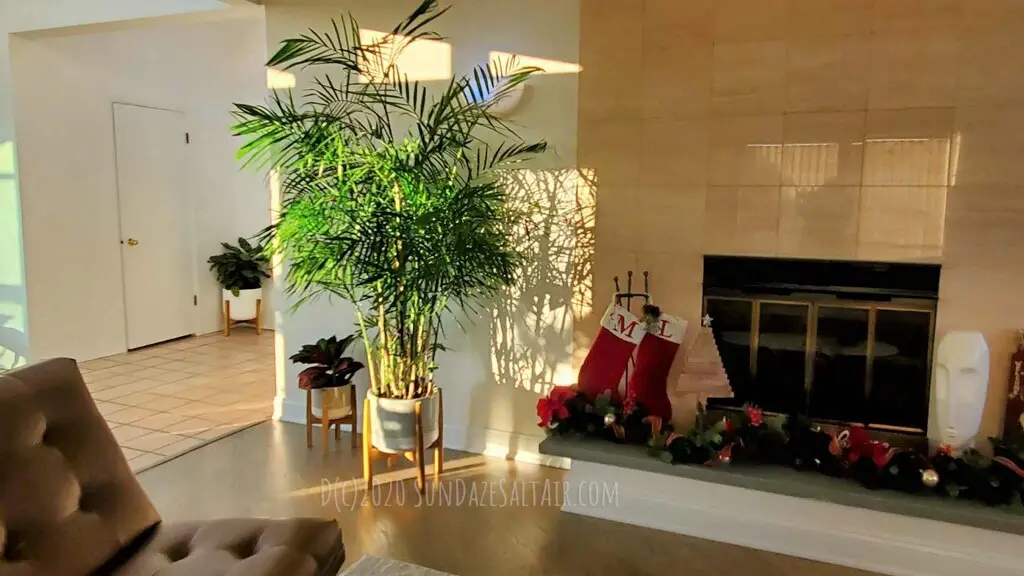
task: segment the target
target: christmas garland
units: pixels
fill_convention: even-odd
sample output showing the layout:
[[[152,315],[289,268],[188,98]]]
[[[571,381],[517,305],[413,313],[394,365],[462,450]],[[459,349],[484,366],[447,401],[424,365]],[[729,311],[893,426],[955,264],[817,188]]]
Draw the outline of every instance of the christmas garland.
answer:
[[[1011,506],[1024,508],[1024,432],[1003,440],[991,439],[994,455],[989,457],[974,449],[955,456],[946,448],[929,457],[911,449],[898,449],[872,439],[864,427],[852,427],[846,430],[827,430],[798,415],[790,415],[781,426],[766,421],[761,410],[748,404],[744,411],[718,419],[712,418],[699,405],[695,427],[679,435],[629,396],[621,400],[608,392],[594,399],[571,387],[556,387],[536,404],[540,425],[551,435],[572,435],[600,438],[619,443],[646,445],[652,455],[672,464],[719,466],[730,462],[790,466],[799,470],[816,471],[825,475],[853,479],[869,489],[889,489],[912,493],[931,491],[945,497],[974,500],[993,506]]]

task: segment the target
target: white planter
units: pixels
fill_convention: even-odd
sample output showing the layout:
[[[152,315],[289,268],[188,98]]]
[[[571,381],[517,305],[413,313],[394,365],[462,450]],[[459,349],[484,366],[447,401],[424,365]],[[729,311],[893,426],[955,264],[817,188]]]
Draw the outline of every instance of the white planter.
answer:
[[[422,402],[424,447],[428,447],[437,441],[440,433],[439,422],[440,396],[436,389],[431,396],[413,400],[378,398],[371,392],[368,396],[370,401],[371,433],[372,445],[383,453],[399,453],[414,450],[416,446],[415,419],[414,410],[417,402]]]
[[[352,409],[350,385],[324,389],[317,389],[312,391],[313,405],[312,409],[314,416],[318,419],[322,418],[322,408],[326,405],[328,409],[328,414],[331,419],[340,418],[349,415]]]
[[[230,320],[235,321],[243,321],[256,319],[257,315],[257,301],[262,298],[262,288],[241,290],[236,297],[230,290],[223,289],[223,300],[230,302]]]

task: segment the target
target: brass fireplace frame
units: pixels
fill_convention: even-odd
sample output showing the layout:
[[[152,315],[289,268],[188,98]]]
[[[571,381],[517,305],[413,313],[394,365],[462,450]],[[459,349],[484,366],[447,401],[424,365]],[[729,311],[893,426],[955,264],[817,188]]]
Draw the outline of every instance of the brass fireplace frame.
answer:
[[[704,295],[702,302],[702,315],[708,314],[708,300],[750,302],[751,312],[749,369],[752,376],[756,376],[760,333],[761,307],[765,304],[775,304],[807,307],[807,325],[804,350],[804,389],[809,395],[814,382],[815,361],[819,312],[821,308],[834,308],[868,310],[868,320],[865,356],[865,397],[870,397],[873,384],[873,367],[875,358],[877,317],[879,311],[915,312],[928,314],[927,385],[929,392],[925,400],[930,396],[935,333],[936,302],[931,300],[905,299],[887,302],[839,299],[826,296],[819,298],[807,294],[798,296],[732,296]],[[924,433],[923,429],[864,422],[859,423],[877,429],[897,432]]]

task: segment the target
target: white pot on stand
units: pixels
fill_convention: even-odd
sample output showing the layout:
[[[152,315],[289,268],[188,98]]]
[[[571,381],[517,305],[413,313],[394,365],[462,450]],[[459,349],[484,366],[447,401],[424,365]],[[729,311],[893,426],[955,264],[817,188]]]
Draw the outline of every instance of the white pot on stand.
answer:
[[[227,305],[226,307],[229,311],[229,319],[232,321],[245,321],[257,319],[258,313],[258,304],[262,298],[262,288],[257,288],[253,289],[240,290],[238,296],[234,295],[231,290],[223,289],[223,298]]]
[[[333,419],[346,416],[352,413],[353,407],[351,400],[351,384],[344,386],[313,390],[313,395],[312,412],[317,419],[322,418],[322,410],[325,405],[328,409],[329,416]]]
[[[428,447],[434,444],[440,436],[440,407],[441,403],[439,390],[435,389],[431,396],[415,399],[394,399],[377,397],[371,390],[368,395],[371,424],[371,439],[373,447],[382,452],[393,454],[416,450],[416,428],[415,407],[417,403],[422,403],[423,438],[423,446]]]

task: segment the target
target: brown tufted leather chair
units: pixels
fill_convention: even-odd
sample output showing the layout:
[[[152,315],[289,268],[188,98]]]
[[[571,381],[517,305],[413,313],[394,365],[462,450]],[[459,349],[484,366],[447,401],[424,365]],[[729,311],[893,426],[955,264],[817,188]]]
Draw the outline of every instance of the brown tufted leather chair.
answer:
[[[345,558],[339,526],[333,519],[248,519],[172,524],[164,524],[131,471],[103,417],[98,412],[73,359],[47,361],[0,376],[0,576],[274,576],[323,576],[336,574]]]

